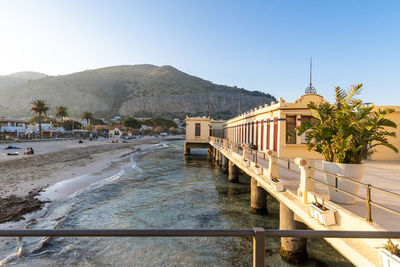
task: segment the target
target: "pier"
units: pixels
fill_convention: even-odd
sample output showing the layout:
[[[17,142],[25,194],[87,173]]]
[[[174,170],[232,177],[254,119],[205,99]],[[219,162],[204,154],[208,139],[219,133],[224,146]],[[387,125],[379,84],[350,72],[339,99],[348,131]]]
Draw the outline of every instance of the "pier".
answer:
[[[324,173],[318,160],[310,160],[303,158],[290,159],[277,157],[276,152],[271,150],[259,151],[251,149],[245,144],[235,143],[230,140],[211,136],[209,142],[211,148],[208,154],[216,164],[227,164],[228,178],[230,182],[237,182],[239,170],[251,177],[251,195],[250,212],[268,216],[266,198],[268,193],[280,202],[280,230],[303,230],[308,228],[313,230],[350,231],[400,231],[400,213],[394,209],[400,198],[399,193],[387,191],[378,187],[385,184],[381,181],[378,185],[360,184],[366,190],[360,190],[355,204],[349,205],[344,205],[327,201],[326,190],[327,184],[323,180]],[[331,245],[356,266],[379,266],[379,260],[377,248],[386,243],[387,239],[341,239],[325,238]],[[281,237],[281,254],[284,259],[293,263],[302,263],[307,259],[306,244],[306,238]],[[323,199],[325,204],[334,210],[335,224],[325,225],[310,215],[310,203],[317,201],[321,203]],[[373,162],[367,169],[373,177],[366,175],[366,180],[376,178],[376,166]],[[270,179],[278,178],[284,190],[277,189]]]

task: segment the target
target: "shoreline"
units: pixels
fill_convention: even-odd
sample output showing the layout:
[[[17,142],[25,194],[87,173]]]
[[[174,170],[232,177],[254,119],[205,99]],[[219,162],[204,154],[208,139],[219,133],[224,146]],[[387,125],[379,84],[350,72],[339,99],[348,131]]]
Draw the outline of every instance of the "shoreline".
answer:
[[[154,144],[170,140],[163,138],[146,138],[142,139],[137,139],[124,143],[111,143],[111,139],[106,142],[91,143],[85,146],[77,146],[70,149],[70,144],[64,144],[65,147],[52,152],[40,154],[36,154],[32,156],[23,156],[13,159],[0,160],[0,206],[6,215],[0,223],[12,221],[18,221],[24,219],[23,215],[40,209],[47,200],[40,201],[37,197],[42,190],[59,182],[67,180],[106,168],[112,162],[116,159],[125,157],[136,152],[135,147],[144,144]],[[177,138],[170,138],[175,141]]]

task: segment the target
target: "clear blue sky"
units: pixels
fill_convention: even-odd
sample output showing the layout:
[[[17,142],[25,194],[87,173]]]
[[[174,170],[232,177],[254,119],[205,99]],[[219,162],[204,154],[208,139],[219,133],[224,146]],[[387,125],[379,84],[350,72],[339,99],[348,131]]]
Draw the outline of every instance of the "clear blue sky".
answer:
[[[234,85],[251,90],[259,90],[292,101],[302,94],[308,83],[308,58],[313,57],[313,83],[319,93],[332,100],[334,85],[346,87],[359,82],[364,82],[363,100],[380,105],[400,105],[400,1],[305,1],[204,1],[174,0],[156,1],[39,1],[10,1],[1,1],[0,32],[0,75],[27,70],[43,72],[53,75],[70,73],[103,66],[146,63],[158,65],[171,65],[183,71],[220,84]]]

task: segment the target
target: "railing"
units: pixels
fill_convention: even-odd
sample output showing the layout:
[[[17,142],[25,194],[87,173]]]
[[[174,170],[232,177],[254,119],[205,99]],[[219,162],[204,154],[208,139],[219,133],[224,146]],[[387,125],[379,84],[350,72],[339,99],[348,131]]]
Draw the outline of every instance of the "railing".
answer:
[[[346,195],[351,196],[360,200],[365,201],[366,205],[366,221],[372,221],[372,206],[382,209],[386,211],[400,216],[400,212],[384,206],[373,201],[371,197],[372,190],[378,191],[385,194],[396,197],[400,199],[400,194],[392,192],[367,184],[360,182],[352,180],[348,178],[327,172],[314,167],[309,166],[308,168],[312,170],[317,171],[330,176],[334,177],[334,185],[331,185],[326,182],[318,180],[314,177],[309,176],[308,179],[325,185],[329,187]],[[364,198],[346,191],[338,188],[338,179],[342,180],[364,187],[366,191],[366,197]]]
[[[400,199],[400,194],[393,192],[364,183],[355,181],[349,178],[326,172],[312,166],[307,166],[307,173],[306,177],[302,177],[301,166],[292,159],[276,157],[272,151],[268,151],[263,154],[263,159],[267,159],[266,158],[265,154],[270,153],[269,160],[273,159],[272,160],[272,164],[284,169],[295,174],[300,176],[300,180],[303,179],[308,179],[318,183],[324,184],[328,187],[340,192],[346,195],[354,197],[366,203],[366,214],[365,219],[368,221],[372,221],[372,206],[400,216],[400,211],[395,210],[378,203],[372,200],[372,195],[373,191],[382,193]],[[360,186],[364,188],[366,194],[365,198],[346,191],[338,187],[338,179],[346,181]],[[334,177],[334,185],[329,184],[326,182],[316,179],[316,177],[312,177],[309,170],[319,172]],[[248,158],[248,155],[244,155],[244,159],[248,159],[258,164],[258,156],[260,152],[256,150],[247,147],[246,150],[249,151],[250,158]],[[276,177],[280,175],[277,173],[274,174],[269,170],[270,172],[268,176],[271,177]],[[300,171],[292,168],[293,164],[296,166],[300,167]],[[279,164],[278,159],[281,162],[285,162],[285,165]],[[222,142],[217,139],[216,138],[216,142]]]
[[[265,247],[266,243],[265,241],[266,237],[286,237],[309,238],[369,238],[373,239],[382,238],[400,238],[400,231],[324,231],[302,230],[285,230],[256,228],[251,229],[237,230],[201,229],[161,229],[151,230],[125,229],[121,230],[117,229],[100,230],[84,229],[74,230],[44,229],[12,230],[0,230],[0,237],[45,237],[49,236],[54,237],[253,237],[253,267],[264,267],[266,260]]]

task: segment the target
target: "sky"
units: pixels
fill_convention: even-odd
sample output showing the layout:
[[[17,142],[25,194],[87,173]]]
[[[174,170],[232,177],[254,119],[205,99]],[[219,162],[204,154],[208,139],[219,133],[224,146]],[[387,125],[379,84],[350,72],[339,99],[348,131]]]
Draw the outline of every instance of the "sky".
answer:
[[[365,85],[361,97],[364,101],[380,105],[400,105],[400,1],[355,1],[351,0],[319,1],[306,0],[256,1],[193,1],[189,0],[131,1],[25,0],[1,0],[0,5],[0,75],[23,71],[35,71],[53,75],[60,75],[107,66],[133,64],[171,65],[182,71],[216,83],[265,92],[292,102],[303,93],[309,82],[309,59],[313,57],[313,87],[328,100],[333,100],[334,86],[348,87],[361,82]]]

